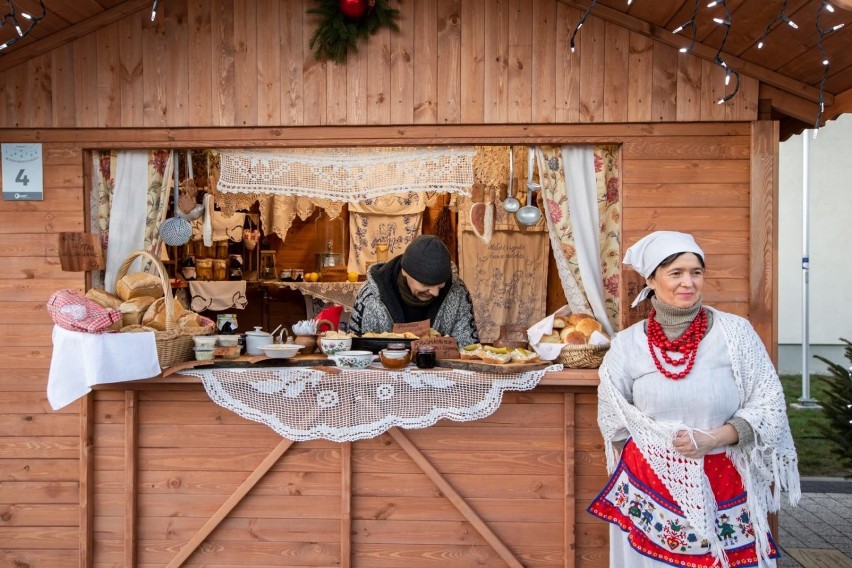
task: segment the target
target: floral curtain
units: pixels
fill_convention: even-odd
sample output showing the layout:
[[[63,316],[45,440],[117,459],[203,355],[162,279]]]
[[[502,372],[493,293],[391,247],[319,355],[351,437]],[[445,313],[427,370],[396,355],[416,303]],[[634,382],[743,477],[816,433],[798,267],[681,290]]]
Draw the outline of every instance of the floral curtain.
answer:
[[[142,248],[159,256],[160,242],[159,227],[169,213],[169,183],[163,184],[164,178],[170,179],[171,163],[169,150],[149,150],[148,156],[147,179],[144,186],[146,191],[145,227]],[[101,241],[104,258],[106,258],[109,245],[109,232],[116,181],[115,176],[118,161],[122,158],[122,151],[106,151],[94,152],[93,198],[91,202],[91,225]],[[103,274],[93,274],[94,280],[93,285],[104,288]]]
[[[552,244],[561,282],[572,311],[592,312],[583,282],[575,239],[575,229],[569,205],[568,193],[571,189],[567,181],[562,146],[540,146],[539,169],[546,216],[550,230]],[[593,167],[599,229],[600,266],[605,310],[613,330],[618,329],[620,308],[620,230],[621,210],[620,187],[620,145],[601,145],[592,147]]]

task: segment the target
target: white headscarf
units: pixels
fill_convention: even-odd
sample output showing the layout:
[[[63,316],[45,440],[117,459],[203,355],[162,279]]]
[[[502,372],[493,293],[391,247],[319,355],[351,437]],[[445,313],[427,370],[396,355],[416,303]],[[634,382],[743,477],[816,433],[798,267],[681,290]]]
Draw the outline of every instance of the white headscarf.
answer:
[[[698,255],[704,261],[704,253],[691,235],[685,233],[670,231],[656,231],[645,236],[627,250],[622,263],[633,269],[646,278],[652,275],[661,262],[673,254],[689,252]],[[640,292],[631,305],[631,309],[651,294],[651,288],[646,286]]]

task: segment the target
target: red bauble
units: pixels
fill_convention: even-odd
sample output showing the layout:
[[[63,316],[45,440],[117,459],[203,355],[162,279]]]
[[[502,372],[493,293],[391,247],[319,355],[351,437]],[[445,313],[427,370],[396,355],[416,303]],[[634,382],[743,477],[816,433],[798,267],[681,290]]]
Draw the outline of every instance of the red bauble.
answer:
[[[369,6],[369,0],[340,0],[339,4],[340,10],[346,17],[357,20],[361,19],[366,13]]]

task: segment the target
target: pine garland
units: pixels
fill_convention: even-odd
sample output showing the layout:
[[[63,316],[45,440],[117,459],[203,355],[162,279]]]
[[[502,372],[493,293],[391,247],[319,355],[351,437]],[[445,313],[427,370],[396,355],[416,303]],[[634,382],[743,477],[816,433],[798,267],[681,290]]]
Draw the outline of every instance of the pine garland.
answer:
[[[359,39],[374,34],[380,29],[385,27],[395,31],[400,31],[396,20],[399,16],[399,10],[390,7],[388,0],[376,0],[374,4],[361,19],[355,20],[348,18],[340,11],[339,0],[316,0],[317,7],[308,9],[306,13],[319,15],[322,19],[310,40],[309,45],[315,52],[315,59],[320,60],[333,60],[339,63],[344,63],[350,50],[357,52]]]

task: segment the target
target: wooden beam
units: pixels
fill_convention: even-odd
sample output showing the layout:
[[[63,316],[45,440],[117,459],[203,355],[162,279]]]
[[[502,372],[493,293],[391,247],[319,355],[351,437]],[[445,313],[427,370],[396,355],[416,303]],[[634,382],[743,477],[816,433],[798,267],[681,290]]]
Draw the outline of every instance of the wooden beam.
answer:
[[[771,102],[772,109],[776,112],[789,116],[806,123],[813,124],[816,119],[818,110],[818,103],[807,100],[767,84],[761,84],[759,88],[759,100],[767,100]]]
[[[91,568],[94,564],[93,538],[94,500],[94,458],[93,445],[94,423],[94,393],[90,394],[84,397],[81,403],[79,419],[80,425],[79,490],[79,522],[80,544],[78,565],[83,568]]]
[[[773,362],[777,364],[777,292],[778,240],[779,126],[775,121],[753,121],[750,193],[750,233],[749,320],[762,340]]]
[[[125,471],[124,482],[124,566],[136,566],[136,553],[137,493],[136,489],[138,473],[138,391],[125,390],[125,415],[124,430],[125,438],[124,465]]]
[[[564,568],[576,568],[576,493],[575,484],[576,446],[575,442],[576,422],[575,416],[576,402],[575,392],[567,392],[563,394],[564,416],[564,518],[563,522],[565,533],[563,550],[565,551]]]
[[[743,60],[731,54],[723,52],[722,56],[729,68],[737,71],[800,97],[816,102],[819,100],[819,90],[807,84],[792,79],[784,75],[758,65]],[[688,38],[674,34],[668,30],[601,4],[597,4],[590,15],[597,17],[676,48],[680,48],[689,45]],[[714,62],[718,48],[696,43],[689,53],[707,61]],[[584,12],[588,7],[588,0],[557,0],[558,2]],[[826,105],[832,104],[833,98],[829,93],[824,96]]]
[[[834,100],[832,104],[825,109],[823,117],[825,121],[833,120],[845,113],[852,113],[852,88],[834,96]]]
[[[351,462],[352,454],[352,442],[345,442],[341,444],[341,466],[340,470],[341,476],[341,526],[340,543],[341,541],[340,564],[341,568],[352,568],[352,466]]]
[[[291,440],[283,439],[234,492],[189,540],[167,566],[167,568],[176,568],[182,565],[222,521],[231,512],[277,461],[295,442]]]
[[[506,564],[513,568],[523,568],[523,565],[477,513],[470,507],[464,499],[446,479],[431,463],[426,457],[399,428],[391,428],[388,433],[430,479],[446,497],[494,550]]]
[[[64,29],[0,57],[0,72],[7,70],[24,63],[33,58],[51,51],[58,47],[94,32],[125,17],[136,13],[144,9],[150,10],[152,4],[151,0],[126,0],[111,8]]]

